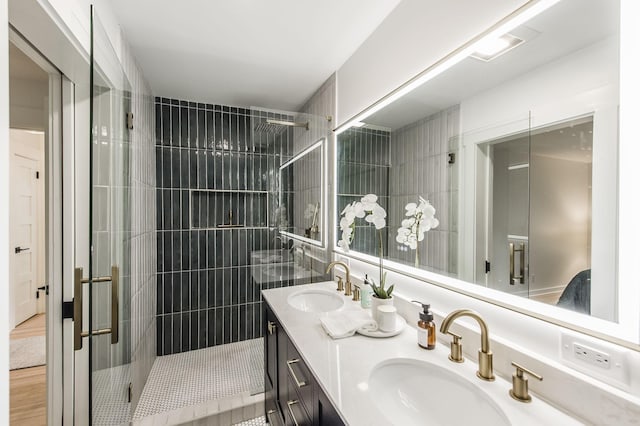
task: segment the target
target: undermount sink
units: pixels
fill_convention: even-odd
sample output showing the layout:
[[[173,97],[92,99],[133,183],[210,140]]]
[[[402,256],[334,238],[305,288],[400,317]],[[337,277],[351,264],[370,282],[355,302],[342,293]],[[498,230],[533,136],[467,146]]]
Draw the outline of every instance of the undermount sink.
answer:
[[[287,300],[288,304],[298,310],[305,312],[313,312],[318,313],[334,311],[343,307],[345,302],[343,297],[338,293],[321,290],[304,290],[290,295]]]
[[[489,396],[476,384],[440,366],[427,362],[409,359],[395,359],[382,362],[375,367],[370,376],[368,389],[372,397],[391,424],[404,425],[489,425],[511,425],[505,414]]]

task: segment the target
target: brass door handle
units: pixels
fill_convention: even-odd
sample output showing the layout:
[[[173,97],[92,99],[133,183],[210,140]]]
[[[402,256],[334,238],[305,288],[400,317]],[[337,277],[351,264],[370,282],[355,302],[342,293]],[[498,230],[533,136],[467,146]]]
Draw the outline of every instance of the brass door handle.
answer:
[[[119,336],[119,270],[118,266],[112,266],[111,276],[98,277],[93,279],[87,279],[83,278],[83,268],[76,268],[74,272],[74,297],[73,301],[74,339],[74,350],[78,350],[82,349],[82,338],[91,335],[111,334],[111,344],[118,344]],[[112,282],[111,297],[111,327],[90,331],[83,331],[83,284],[88,283],[100,283],[103,282]]]
[[[305,381],[300,381],[297,377],[294,371],[293,372],[292,364],[295,364],[301,361],[298,359],[294,359],[290,360],[287,360],[287,366],[298,388],[301,388],[308,385]]]
[[[517,249],[514,244],[510,242],[509,245],[510,275],[510,279],[509,281],[510,285],[514,285],[517,279],[520,284],[524,284],[524,280],[525,272],[524,274],[525,264],[525,243],[520,243]],[[519,252],[520,256],[520,260],[519,275],[515,275],[515,252]]]
[[[515,362],[511,362],[512,366],[516,367],[516,372],[512,376],[512,383],[513,387],[509,392],[510,396],[516,400],[522,402],[530,402],[532,399],[528,392],[528,381],[526,377],[524,377],[524,373],[526,373],[530,376],[542,382],[543,377],[532,371],[526,368]]]

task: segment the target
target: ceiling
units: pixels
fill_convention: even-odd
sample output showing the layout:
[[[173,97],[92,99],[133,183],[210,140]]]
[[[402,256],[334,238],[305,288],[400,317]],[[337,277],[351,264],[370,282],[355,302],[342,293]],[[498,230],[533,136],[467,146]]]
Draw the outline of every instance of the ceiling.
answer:
[[[535,68],[577,51],[616,34],[619,30],[619,9],[610,6],[617,3],[607,0],[564,0],[520,27],[510,32],[526,41],[523,44],[487,63],[473,58],[467,58],[442,74],[424,84],[392,104],[364,120],[368,124],[395,130],[408,124],[457,104],[481,92],[492,88],[521,75]]]
[[[331,74],[336,71],[396,6],[400,0],[325,0],[321,1],[275,0],[268,1],[254,0],[110,0],[113,8],[136,58],[153,90],[154,95],[210,103],[219,103],[243,107],[256,106],[275,109],[297,111]]]

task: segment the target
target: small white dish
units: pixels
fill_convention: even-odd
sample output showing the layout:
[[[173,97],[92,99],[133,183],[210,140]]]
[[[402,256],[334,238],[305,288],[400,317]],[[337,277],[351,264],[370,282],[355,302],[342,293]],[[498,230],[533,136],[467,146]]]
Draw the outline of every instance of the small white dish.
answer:
[[[396,326],[394,330],[387,332],[379,330],[373,331],[363,328],[356,330],[357,333],[368,337],[380,338],[384,338],[396,336],[403,331],[406,325],[406,321],[401,315],[396,315]]]

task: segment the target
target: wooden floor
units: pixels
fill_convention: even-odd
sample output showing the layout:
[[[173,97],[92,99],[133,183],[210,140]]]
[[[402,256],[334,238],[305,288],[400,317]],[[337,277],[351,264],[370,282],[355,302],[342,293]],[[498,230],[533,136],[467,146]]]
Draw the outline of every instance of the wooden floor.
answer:
[[[10,371],[10,426],[33,426],[46,425],[46,366],[40,366]],[[10,334],[10,340],[43,335],[46,333],[46,318],[45,314],[39,314],[19,325]]]

